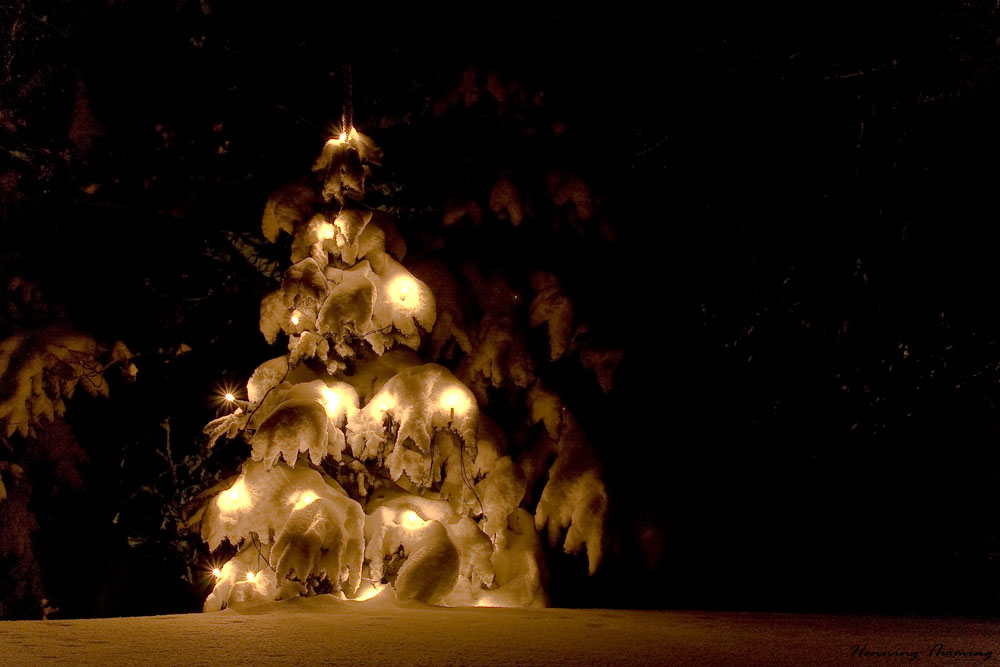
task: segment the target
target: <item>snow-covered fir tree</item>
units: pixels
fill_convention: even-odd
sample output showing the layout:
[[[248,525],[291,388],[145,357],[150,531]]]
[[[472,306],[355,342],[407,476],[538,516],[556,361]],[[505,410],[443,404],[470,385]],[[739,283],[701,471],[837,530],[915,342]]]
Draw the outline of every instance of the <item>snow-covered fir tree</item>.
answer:
[[[245,397],[234,391],[225,396],[230,412],[206,426],[210,447],[222,437],[243,439],[251,449],[240,472],[207,492],[198,515],[202,536],[214,552],[227,541],[234,556],[214,570],[216,583],[203,608],[214,611],[236,602],[328,593],[363,601],[391,587],[397,597],[441,605],[544,606],[548,600],[539,530],[570,553],[585,549],[591,574],[600,564],[608,499],[597,459],[581,428],[560,397],[534,376],[531,359],[512,321],[509,291],[471,270],[462,277],[493,305],[473,325],[463,312],[456,278],[449,268],[433,261],[404,265],[406,246],[390,216],[364,205],[365,181],[382,156],[373,141],[349,126],[325,144],[308,178],[272,193],[263,216],[263,233],[270,242],[291,235],[291,263],[278,290],[263,298],[259,329],[270,343],[286,337],[288,353],[259,365],[247,384]],[[573,313],[555,275],[539,271],[532,280],[531,326],[547,325],[552,359],[560,357],[570,343]],[[530,423],[516,432],[531,441],[513,443],[487,410],[487,387],[512,386]],[[490,204],[516,223],[524,212],[515,187],[506,180],[496,186]]]

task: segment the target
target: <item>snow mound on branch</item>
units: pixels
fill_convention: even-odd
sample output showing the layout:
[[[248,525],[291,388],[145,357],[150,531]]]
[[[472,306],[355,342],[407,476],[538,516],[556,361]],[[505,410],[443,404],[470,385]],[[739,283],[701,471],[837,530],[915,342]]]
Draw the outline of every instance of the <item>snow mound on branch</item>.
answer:
[[[384,563],[401,549],[406,560],[396,575],[395,588],[400,599],[412,598],[431,603],[439,603],[449,594],[454,600],[456,589],[468,595],[468,590],[491,586],[494,578],[491,558],[493,549],[490,542],[471,519],[454,513],[448,503],[406,493],[379,491],[368,502],[365,528],[366,556],[373,579],[384,577]]]
[[[374,394],[390,379],[403,370],[417,366],[423,363],[418,355],[412,350],[405,348],[394,348],[380,356],[360,361],[356,366],[353,374],[342,379],[354,387],[361,403],[367,403]]]
[[[103,350],[92,337],[64,328],[55,326],[26,333],[19,333],[0,341],[0,422],[7,438],[16,433],[26,437],[33,435],[37,424],[42,420],[52,421],[65,413],[65,403],[79,386],[92,396],[108,396],[108,384],[103,375],[107,367],[99,358]],[[126,362],[130,356],[128,349],[119,341],[112,349],[108,365],[118,362]],[[128,368],[130,374],[134,375],[134,365]]]
[[[595,373],[602,391],[607,394],[613,389],[615,373],[624,356],[624,350],[618,349],[598,348],[587,346],[581,352],[580,356],[581,364]]]
[[[372,318],[375,310],[377,290],[370,264],[365,260],[347,270],[334,270],[330,278],[336,283],[320,310],[317,319],[317,328],[320,335],[331,336],[341,344],[346,341],[348,336],[363,337],[373,332]]]
[[[266,205],[262,219],[262,231],[266,239],[272,243],[276,241],[280,231],[284,231],[290,235],[294,235],[295,229],[310,213],[315,196],[313,188],[299,184],[291,184],[280,188],[271,194]]]
[[[544,586],[546,575],[543,568],[544,560],[531,513],[523,509],[517,509],[509,518],[509,528],[505,528],[502,541],[498,539],[492,559],[495,577],[495,588],[479,591],[476,596],[476,606],[511,607],[547,607],[548,602]]]
[[[409,266],[410,270],[415,276],[428,285],[435,299],[436,309],[436,319],[431,335],[431,347],[430,354],[432,358],[440,358],[443,349],[453,339],[460,349],[467,354],[472,351],[472,343],[469,335],[470,327],[466,317],[463,301],[458,283],[445,264],[435,261],[426,261]]]
[[[262,545],[259,552],[255,547],[246,548],[227,562],[220,568],[214,588],[202,606],[204,612],[219,611],[235,604],[251,602],[260,602],[275,599],[278,586],[274,572],[267,568],[266,562],[270,552],[270,545]]]
[[[229,414],[211,421],[203,429],[203,433],[210,436],[206,444],[206,448],[212,448],[219,438],[224,436],[229,439],[234,438],[246,424],[250,415],[239,408],[237,410]]]
[[[383,255],[379,273],[374,270],[368,260],[363,260],[346,270],[328,268],[326,275],[335,285],[330,291],[317,316],[316,325],[318,333],[334,340],[334,350],[344,358],[355,355],[352,343],[359,340],[366,341],[376,354],[381,354],[397,342],[416,350],[420,344],[420,330],[417,325],[428,331],[433,328],[436,309],[433,295],[426,285],[412,276],[404,267],[387,255]]]
[[[310,302],[314,304],[320,302],[325,298],[327,291],[327,281],[322,269],[317,261],[311,257],[307,257],[289,267],[284,274],[281,289],[282,301],[287,308],[295,308]]]
[[[340,259],[345,263],[349,265],[355,262],[359,254],[359,241],[372,216],[371,211],[361,211],[344,209],[336,217],[333,222],[335,232],[334,241],[339,251]],[[377,249],[377,242],[372,245],[372,249]]]
[[[348,267],[366,253],[384,252],[385,235],[376,229],[366,237],[363,233],[374,214],[370,211],[344,208],[335,215],[324,213],[318,213],[311,218],[307,224],[298,228],[293,241],[291,258],[293,262],[298,262],[308,257],[314,257],[324,268],[328,262],[331,255]],[[361,243],[362,237],[365,241],[363,249]]]
[[[529,310],[529,325],[533,328],[547,322],[551,360],[557,360],[566,352],[572,331],[574,312],[572,301],[563,294],[558,277],[550,272],[539,271],[532,275],[531,284],[536,293]]]
[[[472,354],[464,358],[459,367],[459,374],[472,388],[481,402],[487,403],[487,386],[501,387],[508,378],[518,387],[527,387],[534,378],[533,363],[525,348],[524,342],[510,318],[486,316],[481,323]]]
[[[490,208],[500,219],[509,220],[514,227],[519,226],[525,216],[521,195],[512,181],[506,178],[502,178],[495,184],[490,197]]]
[[[389,380],[348,423],[349,443],[354,456],[363,460],[378,460],[387,467],[393,480],[398,480],[403,473],[417,486],[429,487],[434,480],[432,442],[436,431],[449,429],[462,438],[470,451],[475,452],[478,421],[478,407],[472,392],[444,367],[434,364],[427,364],[402,371]]]
[[[335,590],[341,590],[341,582],[347,582],[346,590],[352,594],[359,584],[364,548],[364,512],[358,503],[350,499],[337,483],[306,466],[290,467],[280,463],[268,469],[264,464],[251,462],[229,488],[219,494],[210,504],[202,520],[202,536],[213,551],[225,539],[234,544],[249,540],[273,545],[264,556],[273,568],[273,586],[264,586],[267,595],[306,590],[303,584],[309,577],[328,578]],[[247,569],[238,556],[236,562],[217,582],[213,604],[229,599],[235,582],[246,578]],[[244,548],[243,557],[259,556],[254,548]],[[253,576],[249,582],[261,593]],[[284,587],[286,582],[294,582],[292,588]]]
[[[501,538],[507,526],[510,515],[518,508],[526,490],[524,474],[509,456],[504,456],[497,461],[491,471],[475,487],[476,492],[482,503],[484,516],[481,529],[494,541]]]
[[[527,387],[534,378],[533,362],[527,351],[524,339],[517,321],[517,309],[521,301],[520,295],[500,276],[494,276],[490,279],[484,278],[475,267],[463,266],[463,274],[476,296],[483,315],[473,342],[473,351],[463,359],[458,368],[458,374],[473,390],[481,403],[487,403],[487,387],[501,387],[508,380],[518,387]]]
[[[592,195],[589,187],[585,181],[576,175],[562,171],[555,171],[548,176],[546,182],[546,189],[554,205],[560,207],[572,202],[572,211],[580,221],[587,221],[592,217],[594,204]]]
[[[548,526],[549,539],[554,546],[563,530],[567,530],[563,548],[568,553],[575,553],[585,546],[587,551],[589,570],[592,575],[596,571],[602,556],[604,523],[607,513],[607,491],[600,474],[600,467],[595,454],[582,429],[572,414],[564,408],[558,397],[536,384],[528,394],[532,422],[544,421],[546,432],[539,440],[531,457],[526,457],[521,466],[528,479],[529,489],[544,467],[544,462],[555,452],[555,458],[548,473],[548,478],[535,511],[535,526],[539,531]]]
[[[322,196],[326,201],[336,200],[342,205],[349,199],[359,200],[363,197],[365,175],[364,162],[377,163],[381,158],[381,152],[368,137],[359,133],[355,128],[351,128],[349,135],[342,141],[337,137],[330,139],[325,145],[320,155],[315,162],[312,169],[323,181]]]
[[[280,456],[290,466],[294,466],[299,452],[307,452],[312,463],[316,466],[329,454],[339,461],[345,445],[345,436],[342,427],[350,416],[357,411],[358,402],[355,390],[348,384],[331,379],[326,382],[319,380],[296,385],[280,395],[281,402],[268,412],[251,440],[253,460],[263,462],[267,468],[273,466]]]

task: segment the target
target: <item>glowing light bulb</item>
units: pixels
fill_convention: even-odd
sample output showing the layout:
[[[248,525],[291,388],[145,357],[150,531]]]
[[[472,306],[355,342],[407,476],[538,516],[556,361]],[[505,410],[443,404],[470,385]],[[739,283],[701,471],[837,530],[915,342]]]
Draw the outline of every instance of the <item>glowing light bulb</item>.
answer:
[[[321,240],[328,240],[333,238],[335,234],[335,230],[333,225],[328,222],[324,222],[319,225],[317,232],[318,236]]]
[[[293,512],[307,506],[318,499],[318,497],[314,492],[306,490],[300,494],[291,496],[289,501],[293,506]]]
[[[376,596],[384,590],[386,586],[385,584],[376,585],[368,584],[369,587],[363,592],[359,594],[352,600],[358,602],[364,602]]]
[[[340,142],[345,142],[347,139],[347,133],[345,132],[341,132],[338,138]]]
[[[298,325],[300,321],[300,312],[296,310],[291,313],[290,320],[293,325]]]
[[[322,403],[329,418],[333,419],[337,417],[340,400],[340,398],[336,391],[327,387],[323,387],[321,391],[323,398]]]
[[[217,579],[221,578],[222,576],[222,571],[218,568],[217,567],[212,569],[212,575]]]
[[[225,393],[224,398],[227,402],[231,402],[235,401],[235,397],[233,393],[229,392]]]
[[[407,510],[402,514],[401,521],[402,526],[409,530],[415,530],[424,526],[427,522],[422,519],[417,513],[411,510]]]
[[[461,414],[468,410],[471,405],[471,401],[466,392],[459,388],[455,387],[447,390],[441,395],[440,402],[441,407],[451,411],[452,419],[456,413]]]
[[[408,308],[416,308],[419,301],[418,288],[415,280],[407,276],[399,276],[388,285],[388,293],[391,300],[399,306],[404,306]]]
[[[259,576],[259,572],[247,571],[245,581],[249,583],[254,584]]]
[[[244,479],[240,478],[231,488],[221,493],[218,498],[217,502],[218,508],[224,512],[229,512],[239,510],[251,506],[251,497],[246,487]]]
[[[393,397],[387,394],[378,397],[378,401],[373,401],[372,405],[378,408],[378,409],[382,414],[393,408],[395,404]]]

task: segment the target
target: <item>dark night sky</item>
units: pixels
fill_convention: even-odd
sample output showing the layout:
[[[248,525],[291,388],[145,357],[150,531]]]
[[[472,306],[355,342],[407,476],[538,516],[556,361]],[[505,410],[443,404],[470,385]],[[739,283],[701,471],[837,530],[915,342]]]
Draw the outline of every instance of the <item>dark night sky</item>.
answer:
[[[90,456],[87,516],[61,519],[86,522],[94,547],[82,558],[104,572],[90,590],[73,592],[66,575],[57,582],[78,613],[145,613],[188,608],[192,599],[170,591],[182,562],[166,545],[154,502],[125,502],[143,478],[161,473],[142,443],[164,438],[159,422],[170,417],[175,441],[189,443],[213,411],[204,398],[220,378],[244,380],[258,363],[274,355],[256,331],[257,304],[270,285],[232,256],[226,233],[254,233],[268,192],[303,173],[341,110],[341,65],[353,62],[356,122],[387,150],[382,179],[395,185],[404,231],[419,243],[444,196],[499,167],[529,172],[538,164],[572,164],[602,197],[620,238],[615,245],[541,237],[519,257],[505,256],[511,238],[486,231],[477,245],[499,248],[484,262],[547,262],[562,272],[594,332],[628,352],[611,396],[579,396],[609,478],[615,532],[603,572],[587,582],[581,562],[556,559],[552,594],[562,604],[995,615],[1000,607],[997,487],[998,273],[997,202],[998,22],[992,6],[943,2],[821,12],[755,7],[690,9],[655,18],[632,12],[523,14],[490,9],[463,16],[357,7],[356,13],[282,5],[260,13],[226,2],[110,3],[0,9],[22,22],[0,104],[28,123],[2,132],[0,172],[20,175],[3,193],[4,277],[21,271],[37,281],[77,327],[147,354],[137,384],[117,387],[109,401],[71,406],[70,420]],[[565,122],[565,136],[507,141],[489,108],[434,118],[431,102],[456,85],[470,63],[545,92],[544,118]],[[83,91],[99,130],[88,146],[68,141],[77,90]],[[148,592],[135,595],[113,570],[148,576]],[[155,354],[183,342],[194,348],[185,358]],[[127,547],[127,532],[153,535],[145,546]],[[7,155],[19,146],[37,150],[27,162]],[[61,533],[51,529],[38,539],[56,548]],[[108,519],[127,505],[122,524]]]

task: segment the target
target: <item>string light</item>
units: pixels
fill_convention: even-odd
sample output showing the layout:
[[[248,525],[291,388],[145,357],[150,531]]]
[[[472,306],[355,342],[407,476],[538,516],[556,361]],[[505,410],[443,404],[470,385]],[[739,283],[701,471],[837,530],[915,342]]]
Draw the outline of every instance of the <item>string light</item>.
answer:
[[[299,494],[291,496],[289,501],[293,506],[293,511],[296,511],[305,507],[319,499],[319,497],[313,492],[308,490]]]
[[[419,300],[418,289],[415,280],[407,276],[399,276],[388,285],[388,292],[390,299],[398,305],[410,308],[417,308]]]
[[[471,402],[467,394],[461,389],[456,387],[447,390],[441,395],[440,402],[441,407],[450,410],[451,418],[454,419],[455,413],[463,414],[470,407]]]
[[[300,312],[297,310],[295,310],[291,313],[290,320],[292,324],[297,326],[300,321]]]
[[[317,232],[318,236],[321,240],[329,240],[333,238],[335,234],[335,230],[333,224],[328,222],[324,222],[319,225]]]
[[[214,387],[214,396],[212,400],[216,404],[220,414],[227,412],[240,403],[241,388],[237,383],[223,382],[219,382]]]
[[[363,602],[373,598],[382,592],[386,588],[386,584],[377,585],[369,584],[369,588],[363,592],[358,594],[352,601]]]
[[[347,133],[345,132],[341,132],[338,138],[341,143],[346,142],[347,138]]]
[[[340,402],[340,398],[337,392],[328,387],[323,387],[321,391],[323,398],[322,402],[329,418],[334,419],[337,417]]]
[[[250,495],[246,487],[244,479],[241,477],[231,488],[221,493],[218,498],[217,502],[218,508],[224,512],[236,511],[250,506],[252,503]]]
[[[420,528],[427,524],[417,513],[412,510],[407,510],[402,514],[401,521],[402,526],[409,530],[415,530]]]
[[[377,404],[378,409],[383,413],[384,413],[392,409],[396,405],[392,396],[387,394],[383,394]]]
[[[247,571],[245,581],[252,584],[255,584],[258,577],[260,573],[259,572]]]
[[[222,576],[222,571],[218,568],[217,567],[212,569],[212,575],[217,579],[221,578]]]

